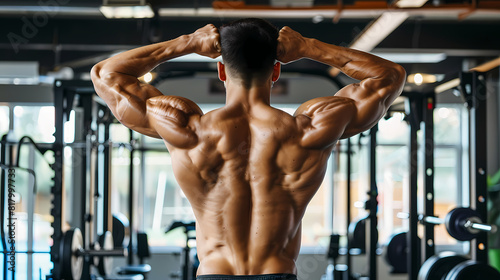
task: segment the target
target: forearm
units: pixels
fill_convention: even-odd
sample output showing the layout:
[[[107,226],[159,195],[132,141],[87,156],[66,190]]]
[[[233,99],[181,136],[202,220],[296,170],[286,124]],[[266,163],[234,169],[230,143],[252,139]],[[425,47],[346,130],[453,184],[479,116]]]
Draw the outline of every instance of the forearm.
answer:
[[[347,75],[358,80],[363,80],[369,78],[380,78],[397,76],[403,71],[401,66],[390,61],[381,58],[371,54],[353,49],[338,46],[322,42],[318,40],[307,37],[305,46],[303,50],[303,56],[310,59],[336,67]]]
[[[123,52],[107,59],[99,63],[94,67],[93,71],[97,71],[97,74],[102,77],[107,74],[116,73],[138,77],[142,76],[153,69],[158,65],[170,59],[194,52],[191,35],[184,35],[175,39],[145,46]]]

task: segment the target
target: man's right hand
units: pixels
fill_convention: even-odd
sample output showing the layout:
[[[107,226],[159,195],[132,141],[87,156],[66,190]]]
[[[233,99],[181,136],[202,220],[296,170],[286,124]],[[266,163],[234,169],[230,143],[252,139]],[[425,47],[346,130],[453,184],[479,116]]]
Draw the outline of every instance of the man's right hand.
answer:
[[[277,52],[277,60],[283,63],[287,63],[295,61],[300,59],[304,57],[304,51],[307,47],[306,38],[299,33],[293,30],[289,27],[285,25],[279,32]]]

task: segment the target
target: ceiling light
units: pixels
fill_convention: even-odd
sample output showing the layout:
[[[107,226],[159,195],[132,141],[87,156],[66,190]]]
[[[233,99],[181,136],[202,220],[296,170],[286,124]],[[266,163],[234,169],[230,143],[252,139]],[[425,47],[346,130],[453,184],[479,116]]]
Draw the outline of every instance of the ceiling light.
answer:
[[[423,82],[423,78],[422,74],[418,73],[413,76],[414,82],[417,85],[421,85]]]
[[[103,15],[107,18],[150,18],[154,17],[154,12],[151,7],[147,4],[145,0],[103,0],[103,5],[99,9]]]
[[[412,83],[418,85],[420,85],[426,83],[433,83],[437,82],[438,78],[436,75],[430,74],[414,73],[416,74],[412,74],[408,75],[407,80],[408,83]]]
[[[149,72],[144,75],[138,78],[139,80],[140,81],[144,83],[149,83],[155,79],[157,75],[156,73]]]
[[[400,0],[395,4],[400,8],[418,8],[423,6],[428,0]]]
[[[146,83],[150,83],[153,79],[153,77],[151,73],[151,72],[149,72],[145,74],[144,76],[144,80]]]
[[[354,42],[350,47],[356,49],[363,51],[370,51],[373,49],[404,21],[409,17],[409,14],[405,12],[385,12],[377,19],[367,28],[361,34]]]

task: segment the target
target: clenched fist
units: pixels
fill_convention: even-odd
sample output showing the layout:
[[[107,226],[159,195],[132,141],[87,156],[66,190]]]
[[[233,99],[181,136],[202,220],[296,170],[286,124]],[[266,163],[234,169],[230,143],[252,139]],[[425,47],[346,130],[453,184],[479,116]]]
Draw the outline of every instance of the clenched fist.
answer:
[[[213,24],[209,24],[195,31],[194,33],[190,34],[190,44],[193,44],[193,51],[198,54],[212,58],[216,58],[216,57],[220,56],[221,52],[220,35],[218,30]]]
[[[279,32],[277,54],[277,59],[283,63],[287,63],[295,61],[300,59],[304,57],[303,53],[307,45],[306,38],[299,33],[293,30],[289,27],[285,25]]]

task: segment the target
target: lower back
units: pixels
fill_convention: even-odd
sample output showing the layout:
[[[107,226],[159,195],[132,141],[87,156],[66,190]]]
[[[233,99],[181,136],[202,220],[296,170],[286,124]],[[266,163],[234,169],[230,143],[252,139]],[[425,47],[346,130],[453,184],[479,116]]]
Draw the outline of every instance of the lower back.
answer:
[[[280,273],[296,273],[295,263],[300,247],[300,222],[302,215],[301,210],[296,208],[291,193],[280,186],[268,187],[256,186],[234,183],[227,189],[221,186],[219,190],[214,189],[206,195],[204,202],[207,207],[201,211],[195,212],[197,219],[197,239],[198,253],[200,260],[199,275],[209,274],[246,275]]]

